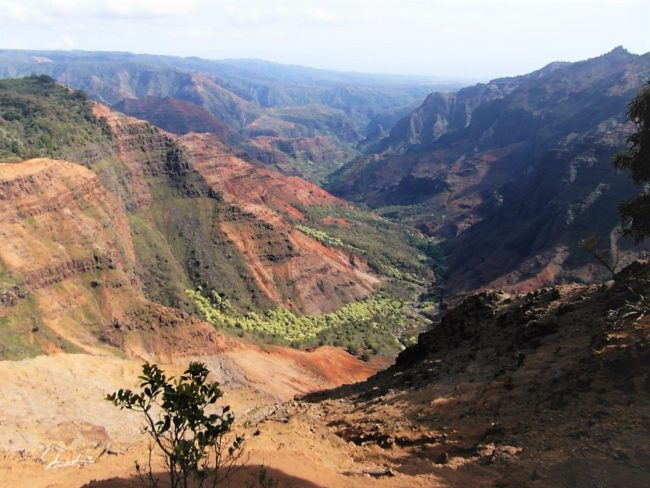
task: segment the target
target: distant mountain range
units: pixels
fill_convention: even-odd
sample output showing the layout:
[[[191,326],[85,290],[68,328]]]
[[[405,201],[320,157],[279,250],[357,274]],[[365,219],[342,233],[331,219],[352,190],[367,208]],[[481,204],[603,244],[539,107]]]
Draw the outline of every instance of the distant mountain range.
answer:
[[[401,107],[413,107],[432,89],[451,91],[462,86],[459,82],[434,82],[427,78],[333,72],[254,60],[229,60],[221,61],[112,52],[0,50],[0,77],[18,77],[33,74],[46,74],[68,86],[83,90],[92,98],[109,106],[117,106],[123,112],[151,122],[169,131],[183,133],[197,128],[215,130],[219,136],[223,135],[220,125],[228,127],[231,133],[230,144],[238,148],[245,157],[270,165],[287,174],[297,174],[319,181],[347,161],[360,154],[356,144],[368,137],[370,130],[374,139],[386,133],[376,133],[377,127],[390,128],[372,122]],[[172,120],[162,116],[158,105],[164,105],[173,112]],[[206,112],[216,119],[207,123]],[[131,99],[145,99],[137,103]]]
[[[604,248],[616,250],[621,243],[615,230],[619,221],[616,205],[637,191],[627,175],[617,173],[611,166],[612,156],[623,147],[632,127],[625,123],[627,105],[650,75],[650,54],[634,55],[619,47],[603,56],[577,63],[554,63],[528,75],[500,79],[462,89],[455,93],[431,93],[420,106],[395,124],[388,136],[374,145],[367,155],[352,161],[332,175],[328,188],[334,194],[378,208],[386,216],[409,222],[445,243],[449,260],[447,287],[452,294],[485,286],[519,286],[526,290],[550,281],[568,278],[587,279],[595,271],[584,267],[589,257],[577,247],[580,239],[595,236],[602,237]]]
[[[546,283],[566,279],[590,280],[600,272],[577,243],[595,235],[614,256],[632,247],[618,235],[617,204],[638,190],[626,175],[617,173],[611,166],[612,156],[623,147],[632,127],[625,122],[626,105],[650,76],[650,54],[634,55],[619,47],[603,56],[576,63],[556,62],[527,75],[499,79],[454,91],[450,85],[433,92],[421,79],[337,73],[249,60],[221,61],[115,53],[0,51],[0,77],[45,72],[122,112],[167,130],[148,143],[140,125],[110,115],[121,150],[136,155],[137,143],[147,155],[169,147],[174,158],[205,186],[199,193],[233,194],[235,205],[255,205],[254,220],[262,218],[264,230],[278,208],[291,226],[301,225],[302,235],[366,258],[373,272],[386,276],[425,276],[417,261],[423,248],[433,256],[437,273],[443,270],[434,243],[442,244],[448,264],[442,292],[454,295],[487,286],[529,290]],[[255,237],[237,233],[238,238],[254,240],[225,252],[243,261],[223,261],[231,276],[225,280],[241,309],[264,309],[279,303],[304,312],[333,309],[376,290],[375,284],[349,295],[339,276],[329,292],[326,285],[314,285],[315,295],[295,303],[296,283],[281,273],[241,272],[255,261],[250,253],[252,242],[268,242],[253,253],[277,263],[285,241],[270,228]],[[115,141],[101,142],[101,149],[80,149],[93,134],[79,131],[64,149],[47,140],[27,136],[27,130],[4,149],[6,154],[58,156],[91,166],[115,151]],[[159,276],[142,277],[155,298],[171,305],[183,300],[182,289],[156,288],[165,283],[218,284],[218,275],[204,267],[193,268],[185,255],[179,267],[166,267]],[[395,228],[334,198],[301,180],[284,180],[276,173],[260,173],[259,166],[308,177],[343,199],[364,204],[400,224]],[[126,190],[119,173],[106,180],[131,209],[144,182]],[[397,245],[407,223],[430,237],[413,247]],[[196,175],[207,155],[218,161],[237,161],[236,168],[214,172],[206,162],[206,174]],[[283,195],[257,194],[253,183],[283,188]],[[298,194],[325,195],[319,204],[292,196],[291,184]],[[189,233],[199,240],[190,246],[205,252],[211,246],[205,236]],[[160,232],[173,234],[186,225],[185,219]],[[183,268],[183,281],[165,274]],[[283,282],[269,287],[265,280],[270,276]],[[332,304],[317,298],[318,292],[333,298]],[[49,151],[24,152],[35,145]],[[329,207],[339,209],[328,213],[319,209]],[[205,183],[219,173],[213,185]],[[170,243],[171,253],[181,250]],[[382,239],[395,245],[379,245]],[[196,217],[202,226],[206,217]],[[60,136],[67,140],[70,130]]]

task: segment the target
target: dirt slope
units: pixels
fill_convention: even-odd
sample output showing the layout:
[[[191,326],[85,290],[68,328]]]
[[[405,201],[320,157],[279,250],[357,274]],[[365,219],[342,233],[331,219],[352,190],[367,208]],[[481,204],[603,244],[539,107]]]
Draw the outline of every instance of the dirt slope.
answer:
[[[253,223],[242,220],[221,221],[220,227],[245,258],[248,268],[260,288],[277,303],[311,313],[334,310],[344,304],[370,296],[381,281],[371,273],[364,260],[345,251],[328,247],[297,230],[290,219],[302,219],[301,208],[317,205],[346,205],[341,201],[303,178],[285,176],[273,171],[255,166],[229,154],[215,136],[208,134],[189,134],[179,139],[182,146],[188,151],[193,165],[205,179],[214,191],[219,192],[227,203],[238,206],[242,212],[254,217]],[[269,233],[259,232],[260,224],[273,232]],[[274,249],[285,250],[279,253]]]
[[[388,465],[392,471],[418,477],[429,474],[449,477],[452,486],[462,486],[454,476],[474,476],[471,486],[564,486],[643,487],[650,483],[650,453],[647,442],[650,423],[650,318],[638,312],[639,297],[648,293],[649,266],[636,265],[626,271],[632,280],[610,287],[561,286],[515,296],[489,291],[466,299],[462,304],[448,312],[432,330],[421,335],[417,344],[399,355],[396,365],[361,384],[307,397],[315,403],[294,408],[288,416],[326,417],[325,423],[360,456]]]
[[[133,463],[138,458],[142,463],[146,458],[146,443],[140,431],[141,424],[139,416],[116,409],[102,397],[121,387],[137,388],[141,362],[106,356],[101,357],[82,354],[60,354],[19,361],[0,361],[0,381],[3,393],[0,397],[0,479],[12,486],[45,487],[78,487],[94,479],[128,478],[134,474]],[[379,362],[368,365],[359,364],[357,360],[340,349],[323,348],[312,353],[276,348],[261,348],[249,345],[238,352],[194,358],[205,361],[213,372],[213,378],[221,383],[227,392],[223,401],[232,406],[239,420],[237,430],[244,431],[243,423],[248,419],[255,423],[274,409],[274,402],[291,399],[294,395],[366,378],[381,366]],[[85,467],[47,467],[58,457],[62,461],[90,458],[93,462]],[[162,366],[170,374],[179,374],[193,357],[178,357],[173,363]],[[266,453],[253,453],[259,463],[266,461]],[[101,454],[108,447],[115,455]],[[249,428],[247,434],[252,439],[254,431]]]

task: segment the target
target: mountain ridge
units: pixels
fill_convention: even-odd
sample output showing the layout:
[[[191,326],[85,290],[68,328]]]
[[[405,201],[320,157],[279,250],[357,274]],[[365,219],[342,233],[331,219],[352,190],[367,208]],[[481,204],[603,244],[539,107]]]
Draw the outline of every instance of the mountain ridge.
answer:
[[[405,237],[407,230],[362,212],[299,177],[288,177],[238,158],[220,137],[207,133],[178,136],[90,101],[78,93],[54,84],[50,78],[34,77],[16,81],[0,81],[0,96],[12,103],[0,106],[0,127],[42,127],[44,135],[64,122],[69,132],[79,125],[99,128],[94,137],[55,140],[45,136],[42,147],[33,147],[36,154],[67,154],[78,166],[63,161],[62,168],[77,168],[80,173],[93,175],[95,182],[122,217],[118,226],[105,221],[98,202],[86,205],[85,225],[110,229],[97,234],[98,243],[111,250],[112,229],[131,251],[130,260],[112,260],[100,253],[94,257],[79,249],[93,249],[93,237],[77,231],[82,242],[69,241],[60,233],[49,234],[50,224],[40,227],[42,240],[69,253],[67,261],[27,277],[33,288],[38,280],[46,288],[79,273],[79,296],[93,296],[104,289],[99,281],[88,281],[89,272],[128,266],[130,279],[122,278],[125,302],[144,303],[145,299],[169,308],[167,315],[204,314],[197,292],[206,300],[218,300],[229,315],[211,325],[223,328],[240,320],[266,320],[278,330],[273,334],[265,333],[265,339],[285,343],[282,313],[298,321],[298,316],[335,312],[357,302],[369,299],[365,320],[373,320],[377,308],[394,302],[374,300],[379,292],[411,301],[426,280],[433,278],[428,259]],[[357,342],[360,332],[346,329],[353,326],[348,316],[344,325],[334,322],[318,326],[320,331],[337,328],[331,335],[310,341],[345,345]],[[62,105],[62,110],[82,116],[68,120],[43,116],[43,110],[14,112],[13,108],[30,107],[35,103]],[[11,268],[5,301],[36,307],[10,277],[17,272],[25,283],[25,272]],[[108,331],[114,318],[120,324],[130,319],[119,313],[113,315],[99,303],[92,313],[99,328]],[[43,211],[62,226],[74,226],[81,216],[68,224],[65,204],[51,204]],[[386,348],[370,342],[359,350],[383,352],[401,347],[396,339],[386,335]],[[16,209],[18,228],[31,228],[39,217]],[[80,182],[62,202],[72,204],[88,192]],[[66,317],[68,325],[82,329],[91,323],[79,314]],[[7,151],[20,150],[27,136],[18,129]],[[15,232],[6,243],[6,249],[19,248],[22,234]],[[394,245],[382,250],[378,240],[392,238]],[[40,194],[46,203],[52,200],[43,186],[33,197]],[[119,334],[113,331],[106,339],[120,344]],[[135,283],[129,300],[126,283]],[[21,153],[13,153],[9,160],[20,160]],[[230,334],[245,333],[232,325]],[[9,174],[9,166],[2,162],[3,174]],[[20,310],[4,310],[13,317]],[[43,91],[56,94],[43,98]],[[23,340],[11,333],[9,339]],[[338,232],[336,239],[327,232]],[[147,312],[138,321],[146,320]]]
[[[489,90],[485,84],[463,89],[450,97],[467,98],[459,119],[446,122],[449,95],[433,94],[408,118],[397,124],[386,141],[387,149],[353,161],[333,174],[327,188],[335,194],[363,202],[392,218],[404,219],[435,238],[444,240],[449,259],[449,292],[453,294],[483,287],[514,285],[518,282],[533,286],[560,279],[589,279],[588,256],[579,254],[578,241],[596,235],[604,241],[615,239],[604,247],[630,249],[631,243],[612,237],[619,220],[615,210],[617,203],[636,190],[630,180],[610,167],[613,155],[623,148],[632,126],[625,124],[625,106],[650,74],[650,54],[633,55],[619,47],[602,56],[581,62],[556,64],[527,76],[516,78],[516,86],[509,85],[513,79],[506,79],[505,91]],[[465,111],[473,99],[476,107]]]
[[[244,137],[232,137],[230,145],[238,145],[251,161],[272,166],[285,173],[302,175],[314,180],[319,180],[357,154],[356,144],[365,137],[366,126],[376,114],[415,102],[430,90],[419,79],[410,83],[407,77],[397,86],[392,78],[363,77],[268,63],[232,62],[134,54],[126,53],[0,50],[0,78],[39,74],[49,75],[68,86],[83,90],[96,100],[110,106],[121,103],[124,99],[151,97],[176,99],[208,111],[234,133],[242,132]],[[317,151],[297,151],[292,142],[296,129]],[[141,106],[139,112],[130,113],[154,123],[162,120],[155,107],[151,107],[151,114]],[[257,139],[257,133],[246,128],[257,121],[265,122],[265,138]],[[437,86],[455,88],[459,84],[449,83]]]

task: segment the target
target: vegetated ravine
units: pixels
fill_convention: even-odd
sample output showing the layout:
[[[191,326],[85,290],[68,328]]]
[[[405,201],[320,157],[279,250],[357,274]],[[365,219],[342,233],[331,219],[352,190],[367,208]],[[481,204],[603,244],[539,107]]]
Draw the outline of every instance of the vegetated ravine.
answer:
[[[425,324],[409,304],[433,281],[431,244],[418,233],[350,205],[301,178],[287,176],[242,160],[215,134],[174,135],[88,100],[83,94],[63,88],[45,75],[0,82],[0,125],[7,137],[2,141],[4,220],[16,230],[3,234],[2,271],[3,320],[6,324],[4,357],[24,357],[50,350],[90,350],[100,345],[129,349],[129,332],[157,316],[160,304],[185,323],[193,312],[223,330],[296,346],[338,345],[358,355],[394,354]],[[10,162],[42,157],[68,160],[36,159],[26,163]],[[22,320],[29,314],[31,325]]]

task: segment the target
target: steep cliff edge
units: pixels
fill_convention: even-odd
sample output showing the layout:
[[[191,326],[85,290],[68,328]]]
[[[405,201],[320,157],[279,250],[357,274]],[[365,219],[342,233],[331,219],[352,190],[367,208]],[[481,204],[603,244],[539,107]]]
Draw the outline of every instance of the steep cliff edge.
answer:
[[[95,113],[105,118],[115,134],[118,150],[116,156],[128,169],[124,181],[135,201],[130,220],[135,229],[136,250],[149,275],[143,277],[146,292],[167,304],[183,303],[184,297],[180,288],[202,287],[215,290],[246,309],[280,306],[293,310],[314,313],[335,310],[344,304],[369,296],[378,286],[381,280],[365,267],[362,259],[356,259],[347,252],[327,248],[315,239],[297,231],[292,220],[301,217],[299,206],[344,204],[317,187],[299,178],[285,177],[271,170],[257,167],[235,157],[218,137],[209,134],[189,135],[180,138],[163,133],[140,121],[97,105]],[[154,233],[161,233],[166,241],[154,243],[152,238]],[[162,251],[173,259],[160,260]],[[178,279],[179,270],[185,275]]]
[[[290,219],[302,220],[301,208],[318,205],[346,205],[323,190],[300,178],[283,176],[273,171],[254,166],[218,149],[219,141],[209,135],[190,134],[180,139],[181,145],[186,148],[193,165],[213,189],[221,195],[226,203],[238,207],[247,218],[223,220],[219,223],[220,227],[245,258],[247,266],[258,285],[274,302],[290,309],[298,309],[310,314],[335,310],[345,304],[365,298],[375,291],[381,280],[372,273],[362,258],[342,249],[330,248],[298,230]]]

